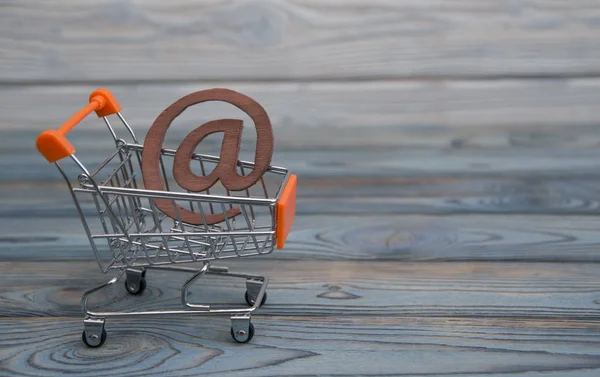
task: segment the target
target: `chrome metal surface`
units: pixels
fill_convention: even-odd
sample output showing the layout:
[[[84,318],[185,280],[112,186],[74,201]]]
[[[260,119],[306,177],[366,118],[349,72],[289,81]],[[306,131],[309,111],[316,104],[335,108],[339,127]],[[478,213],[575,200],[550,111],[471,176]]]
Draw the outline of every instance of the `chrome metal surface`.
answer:
[[[120,112],[117,112],[117,115],[130,134],[132,138],[137,145],[138,141],[133,130],[127,122]]]

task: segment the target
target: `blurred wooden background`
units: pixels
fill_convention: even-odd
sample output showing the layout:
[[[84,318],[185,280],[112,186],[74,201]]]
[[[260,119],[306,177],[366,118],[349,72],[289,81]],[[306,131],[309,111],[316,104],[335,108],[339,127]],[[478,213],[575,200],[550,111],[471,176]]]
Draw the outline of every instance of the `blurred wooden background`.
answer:
[[[7,0],[0,2],[0,336],[1,375],[64,375],[196,375],[215,371],[227,375],[376,375],[596,377],[600,371],[600,241],[598,211],[600,200],[600,2],[589,0],[417,0],[145,1]],[[291,168],[300,178],[297,222],[285,250],[262,259],[235,262],[234,268],[272,275],[268,305],[253,319],[258,332],[252,343],[241,347],[230,342],[227,319],[198,320],[193,318],[106,322],[110,337],[102,350],[88,350],[80,343],[81,314],[78,302],[81,292],[106,279],[96,267],[68,192],[57,171],[38,155],[33,144],[40,131],[60,126],[98,86],[113,90],[131,124],[142,135],[165,107],[186,93],[213,87],[228,87],[252,96],[269,111],[277,139],[274,163]],[[107,155],[111,141],[102,123],[90,117],[69,135],[83,162],[95,163]],[[192,128],[233,111],[221,106],[207,106],[182,117],[180,124],[169,131],[168,142],[176,145]],[[144,297],[177,296],[178,281],[168,274],[157,274]],[[217,140],[207,141],[203,151],[217,151]],[[134,305],[120,290],[116,302]],[[244,145],[252,151],[251,125]]]

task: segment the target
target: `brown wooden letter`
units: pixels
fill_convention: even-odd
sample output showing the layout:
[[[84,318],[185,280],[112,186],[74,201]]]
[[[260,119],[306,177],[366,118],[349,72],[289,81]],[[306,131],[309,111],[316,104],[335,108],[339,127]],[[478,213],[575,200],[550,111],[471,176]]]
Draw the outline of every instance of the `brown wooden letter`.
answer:
[[[255,166],[252,172],[245,176],[239,175],[236,169],[241,139],[242,125],[241,120],[224,119],[207,122],[188,134],[178,148],[175,156],[173,170],[174,178],[181,187],[193,192],[203,191],[213,186],[220,179],[223,186],[232,191],[244,190],[256,183],[269,167],[273,151],[273,134],[271,124],[266,111],[257,102],[242,94],[228,89],[211,89],[193,93],[183,97],[172,104],[159,115],[147,133],[142,156],[142,174],[145,187],[151,190],[166,190],[159,171],[160,152],[167,130],[173,121],[178,116],[189,106],[209,101],[222,101],[232,104],[248,114],[255,124],[257,135],[257,142],[255,156]],[[190,162],[194,150],[205,137],[216,132],[224,132],[219,164],[208,176],[197,176],[191,171]],[[177,220],[177,213],[183,222],[197,225],[205,223],[201,215],[176,205],[176,210],[169,199],[152,199],[157,208],[170,217]],[[224,214],[205,214],[206,224],[215,224],[241,213],[238,208],[231,208]]]

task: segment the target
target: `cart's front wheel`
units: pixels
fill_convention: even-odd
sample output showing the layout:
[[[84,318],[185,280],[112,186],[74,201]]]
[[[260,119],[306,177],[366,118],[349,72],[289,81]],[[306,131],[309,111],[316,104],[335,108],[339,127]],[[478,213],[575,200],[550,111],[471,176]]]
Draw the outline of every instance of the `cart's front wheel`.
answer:
[[[133,295],[138,295],[142,293],[145,289],[146,287],[146,283],[145,278],[143,278],[137,282],[130,282],[127,280],[125,280],[125,287],[128,292]]]
[[[91,338],[93,337],[97,337],[97,335],[91,335],[90,339],[89,340],[85,330],[82,333],[82,340],[85,345],[92,348],[96,348],[102,346],[105,342],[107,338],[107,333],[105,329],[102,329],[101,335],[99,340],[99,342],[97,338]]]
[[[253,306],[255,302],[255,298],[251,298],[249,293],[247,290],[245,294],[245,299],[248,304],[248,305]],[[260,304],[259,307],[265,304],[265,303],[267,299],[267,293],[265,292],[262,299]]]
[[[142,293],[146,287],[146,280],[145,282],[146,270],[144,269],[138,269],[130,268],[126,270],[126,274],[125,287],[128,292],[133,295],[138,295]]]
[[[235,331],[233,325],[230,332],[232,337],[236,342],[241,343],[247,343],[253,338],[255,331],[254,325],[250,322],[249,327],[247,332],[243,330],[237,329],[239,330]]]

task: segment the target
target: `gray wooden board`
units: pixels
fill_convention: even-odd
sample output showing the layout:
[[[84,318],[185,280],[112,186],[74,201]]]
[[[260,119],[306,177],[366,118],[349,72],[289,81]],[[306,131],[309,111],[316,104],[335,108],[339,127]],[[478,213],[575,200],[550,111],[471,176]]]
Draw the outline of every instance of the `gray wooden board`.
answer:
[[[369,177],[345,178],[311,178],[309,170],[300,175],[297,209],[298,215],[355,215],[360,214],[377,215],[440,214],[524,214],[597,215],[599,206],[600,180],[594,175],[587,177],[573,177],[566,181],[564,177],[510,177],[494,176],[479,178],[438,176],[397,178]],[[9,220],[48,221],[52,218],[76,217],[75,208],[66,183],[58,180],[49,182],[6,183],[0,184],[0,219]],[[89,198],[80,204],[85,214],[92,215],[98,211]],[[41,175],[61,179],[55,167],[44,166],[46,173]],[[21,172],[17,170],[12,173],[16,176]],[[171,189],[177,185],[171,182]],[[295,169],[294,173],[303,173]]]
[[[329,151],[280,151],[273,156],[273,163],[286,168],[301,178],[335,179],[346,178],[361,178],[365,179],[392,178],[487,178],[507,176],[522,179],[544,178],[553,180],[578,178],[583,180],[598,177],[600,150],[566,150],[554,149],[550,151],[543,150],[507,151],[451,150],[440,151],[435,149],[405,150],[392,150],[370,151],[363,150]],[[63,179],[57,169],[46,161],[37,153],[32,151],[18,159],[11,157],[0,160],[0,172],[5,182],[41,182]],[[114,152],[114,148],[107,150],[105,154],[77,155],[83,163],[90,169],[94,168]],[[70,178],[76,179],[81,170],[68,158],[63,165]],[[251,155],[243,153],[240,158],[251,160]],[[166,168],[169,172],[172,166],[167,165]]]
[[[176,1],[108,2],[96,0],[83,2],[74,0],[24,2],[13,0],[0,4],[0,52],[0,81],[11,82],[137,81],[156,81],[205,79],[226,80],[267,80],[290,79],[301,80],[385,78],[435,76],[578,75],[599,73],[600,53],[600,10],[596,2],[584,0],[557,1],[461,0],[448,3],[434,0],[410,1],[317,1],[313,0],[232,2],[223,0],[211,1],[180,0]]]
[[[85,377],[116,376],[195,376],[208,374],[222,376],[374,376],[378,375],[460,377],[596,377],[600,371],[600,327],[596,321],[514,319],[426,318],[366,316],[356,317],[341,316],[319,318],[298,316],[288,317],[254,316],[257,334],[252,342],[244,345],[233,344],[227,333],[228,320],[208,318],[176,318],[116,320],[107,324],[109,335],[104,348],[86,349],[80,341],[81,319],[63,317],[53,318],[0,319],[0,351],[2,374],[6,376],[62,376],[69,374]]]
[[[596,107],[600,99],[600,79],[592,77],[566,79],[558,78],[518,80],[514,79],[488,80],[428,80],[294,83],[296,82],[249,82],[189,81],[184,83],[136,84],[103,81],[93,84],[67,85],[5,85],[0,92],[0,128],[13,130],[57,128],[72,114],[87,103],[89,94],[98,87],[105,87],[112,91],[123,108],[123,112],[135,130],[145,132],[162,110],[181,97],[195,91],[217,87],[224,87],[239,91],[252,97],[265,107],[273,123],[277,140],[288,140],[283,130],[292,129],[299,139],[307,145],[319,138],[319,133],[334,136],[331,130],[320,131],[324,127],[331,127],[339,131],[337,136],[344,140],[354,140],[354,144],[376,127],[418,127],[423,133],[440,128],[461,127],[494,128],[500,126],[523,128],[528,127],[583,126],[598,125],[600,118]],[[230,105],[210,102],[187,109],[174,123],[172,127],[185,127],[190,131],[206,121],[233,116],[251,124],[241,111]],[[103,122],[91,117],[76,128],[75,135],[79,129],[105,129]],[[331,142],[316,141],[321,147]],[[118,127],[120,135],[126,134],[123,128]],[[382,139],[380,132],[371,138]],[[346,132],[352,132],[349,136],[339,135]],[[335,146],[345,143],[333,141]],[[462,136],[469,136],[469,132],[463,132]],[[326,139],[336,140],[335,136]]]
[[[563,147],[556,145],[549,148],[542,147],[485,149],[479,148],[370,148],[310,149],[277,149],[273,156],[272,164],[285,167],[301,178],[336,179],[343,178],[387,179],[424,178],[447,178],[488,179],[492,177],[503,177],[533,180],[538,179],[594,179],[598,177],[600,152],[595,148]],[[35,150],[34,141],[30,145],[20,146],[20,148],[8,147],[0,160],[0,182],[43,182],[62,179],[56,168],[51,165]],[[91,170],[114,152],[114,147],[107,142],[88,147],[94,141],[87,139],[87,143],[83,145],[77,155],[82,162]],[[68,159],[62,164],[70,177],[74,178],[82,171]],[[246,150],[240,154],[240,159],[253,160],[253,150]],[[206,148],[199,148],[200,152],[218,155],[218,150],[213,146]],[[12,137],[0,143],[0,145],[10,145]],[[167,165],[166,169],[170,171],[172,165]],[[81,139],[74,138],[74,143]]]
[[[0,261],[0,376],[65,375],[194,376],[207,373],[232,376],[329,375],[372,375],[596,377],[600,371],[598,340],[600,311],[598,211],[600,98],[599,5],[583,0],[565,2],[492,0],[424,1],[202,1],[88,2],[36,0],[28,3],[11,1],[0,4]],[[286,166],[300,176],[298,215],[285,249],[261,258],[219,262],[238,270],[271,276],[268,303],[252,318],[258,332],[252,343],[241,347],[230,340],[228,318],[162,318],[108,321],[109,339],[103,349],[86,349],[81,343],[81,292],[110,278],[100,274],[61,176],[36,153],[33,140],[42,129],[56,128],[83,104],[97,85],[113,90],[141,141],[156,116],[175,99],[196,90],[224,86],[249,94],[265,106],[274,124],[276,141],[274,164]],[[108,300],[112,309],[179,308],[179,289],[187,275],[149,271],[147,291],[140,297],[127,296],[121,284],[91,300],[94,306]],[[250,120],[224,104],[208,104],[186,111],[168,133],[165,146],[176,146],[190,130],[211,119],[233,117],[246,121],[242,157],[251,159],[255,140]],[[90,116],[69,135],[84,163],[96,164],[110,152],[111,143],[103,123]],[[191,300],[243,304],[244,282],[209,277],[192,289]],[[217,153],[220,139],[212,137],[202,144],[200,152]]]
[[[394,261],[315,261],[308,259],[293,261],[278,261],[255,258],[243,260],[221,261],[216,265],[227,265],[231,270],[255,274],[264,274],[270,277],[267,302],[259,311],[262,315],[281,316],[289,315],[308,316],[396,316],[441,317],[582,319],[600,320],[600,283],[597,278],[600,268],[600,264],[553,263],[467,262],[437,262],[421,263]],[[67,261],[38,263],[34,261],[0,262],[0,297],[3,303],[0,313],[2,317],[81,316],[80,298],[83,292],[112,278],[111,274],[103,276],[94,261]],[[180,287],[191,274],[151,270],[146,275],[148,286],[141,296],[130,296],[120,282],[90,299],[90,307],[105,310],[153,310],[161,308],[180,309]],[[244,280],[210,276],[199,279],[191,289],[190,299],[195,303],[244,305]]]
[[[459,178],[428,176],[409,178],[356,178],[304,179],[301,173],[297,217],[285,250],[272,255],[277,258],[446,260],[535,260],[598,261],[598,179],[588,177],[570,177],[567,172],[537,179],[532,171],[529,176],[506,178],[500,173],[485,178],[469,177]],[[93,256],[74,205],[64,181],[29,183],[5,183],[0,186],[0,257],[7,259],[87,259]],[[339,172],[339,176],[372,173],[367,169],[358,171],[350,164]],[[85,201],[82,206],[85,214],[94,216],[96,208]],[[57,174],[53,167],[41,162],[43,170]],[[595,164],[594,159],[587,158],[579,162]],[[15,174],[22,174],[18,167]]]
[[[560,214],[595,215],[598,211],[600,156],[597,150],[589,148],[515,149],[484,150],[474,148],[440,150],[430,148],[386,150],[356,149],[328,151],[283,150],[276,153],[274,161],[299,176],[298,214],[432,214],[493,213],[516,214]],[[25,217],[74,216],[73,208],[67,187],[58,171],[35,152],[31,151],[16,157],[0,158],[0,217]],[[101,155],[97,149],[91,154],[82,153],[79,157],[90,169],[99,164],[112,150],[106,145],[106,153]],[[67,161],[62,165],[73,180],[81,172],[75,164]],[[88,203],[83,206],[87,214],[95,210],[93,205]]]
[[[595,121],[589,124],[575,124],[569,121],[555,125],[543,122],[535,124],[521,124],[487,127],[483,124],[470,126],[449,126],[400,124],[403,119],[398,119],[399,125],[380,126],[350,125],[345,123],[340,126],[321,126],[317,129],[300,125],[275,126],[275,151],[299,150],[308,152],[327,148],[331,151],[350,149],[363,149],[378,150],[436,148],[443,150],[448,149],[521,149],[528,148],[539,149],[546,148],[550,152],[555,148],[595,148],[600,144],[599,123]],[[17,121],[18,128],[7,121],[0,119],[0,135],[3,155],[18,153],[33,153],[35,140],[44,129],[57,128],[69,115],[62,118],[57,117],[51,125],[46,119],[39,122]],[[86,119],[81,126],[67,136],[79,153],[94,153],[114,146],[112,138],[102,122],[95,119]],[[194,127],[200,125],[201,121],[190,121],[184,125],[175,125],[168,131],[164,142],[167,147],[177,146]],[[241,142],[242,151],[253,151],[256,141],[255,133],[251,124],[246,123]],[[215,135],[203,140],[198,149],[214,151],[221,144],[221,139]],[[143,124],[134,120],[138,139],[142,144],[151,121]],[[119,137],[129,140],[121,125],[114,124]],[[214,115],[221,118],[231,115],[225,112]],[[32,123],[37,128],[30,128]]]
[[[283,250],[278,250],[259,259],[286,259],[353,260],[458,261],[464,260],[477,261],[564,261],[599,262],[600,236],[598,232],[599,222],[596,216],[516,215],[401,215],[397,216],[351,215],[309,215],[301,214],[296,217],[294,225]],[[36,215],[34,210],[26,217],[15,218],[11,217],[0,218],[0,260],[33,260],[43,264],[52,260],[88,260],[94,257],[79,218],[70,204],[67,204],[71,217]],[[106,247],[101,247],[104,256]]]

